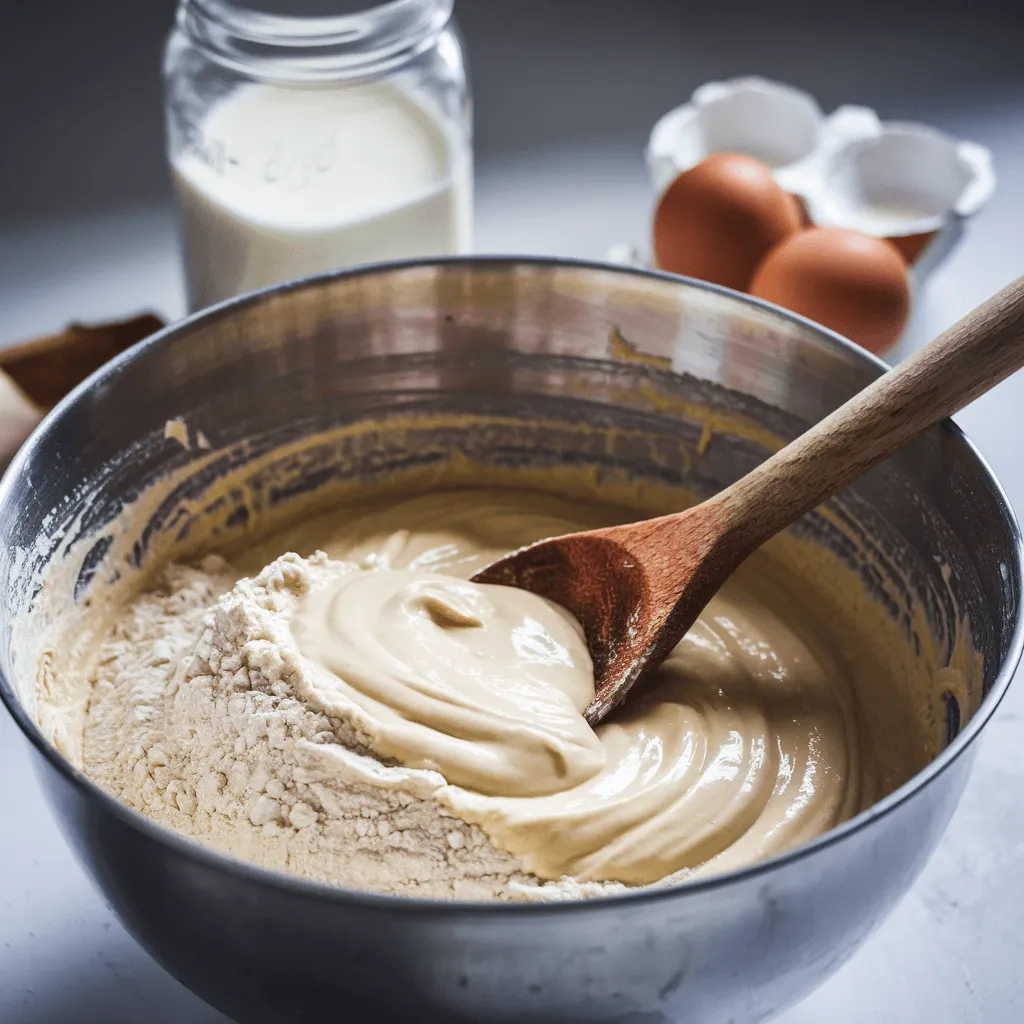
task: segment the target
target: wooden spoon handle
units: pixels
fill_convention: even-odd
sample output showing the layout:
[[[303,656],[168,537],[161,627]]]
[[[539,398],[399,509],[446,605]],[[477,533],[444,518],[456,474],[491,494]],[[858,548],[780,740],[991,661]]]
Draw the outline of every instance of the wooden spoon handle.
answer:
[[[953,414],[1024,365],[1024,279],[1020,277],[896,367],[892,369],[713,500],[728,513],[728,535],[742,557],[943,418]]]

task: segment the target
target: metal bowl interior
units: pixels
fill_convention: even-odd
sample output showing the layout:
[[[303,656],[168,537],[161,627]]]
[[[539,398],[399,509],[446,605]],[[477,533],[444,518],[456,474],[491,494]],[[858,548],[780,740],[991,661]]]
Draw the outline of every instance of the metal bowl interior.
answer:
[[[245,1020],[302,1020],[342,999],[387,1021],[443,1011],[447,1020],[671,1020],[685,1006],[700,1020],[759,1019],[801,996],[840,964],[906,890],[942,832],[967,776],[970,746],[1008,685],[1020,653],[1021,541],[1012,513],[986,466],[953,423],[939,425],[799,526],[857,566],[913,640],[909,608],[916,602],[949,652],[965,622],[984,666],[970,707],[947,699],[945,749],[916,777],[871,809],[810,845],[744,871],[670,889],[582,903],[516,907],[403,900],[333,889],[241,865],[172,836],[105,795],[54,750],[38,726],[24,637],[16,627],[36,598],[39,572],[71,552],[81,568],[64,601],[70,611],[108,576],[113,524],[127,502],[158,494],[130,549],[136,566],[215,531],[225,537],[253,526],[253,503],[204,502],[204,495],[228,473],[244,478],[259,517],[270,518],[302,494],[321,495],[462,457],[496,466],[581,465],[708,493],[729,482],[882,373],[883,364],[811,323],[725,290],[655,274],[555,261],[478,259],[393,265],[313,279],[225,304],[170,328],[127,353],[69,396],[26,444],[0,487],[0,693],[41,756],[42,774],[71,838],[132,931],[176,975],[213,1003]],[[245,986],[259,940],[271,943],[281,962]],[[165,887],[157,898],[145,881],[156,872]],[[187,444],[165,428],[182,419]]]

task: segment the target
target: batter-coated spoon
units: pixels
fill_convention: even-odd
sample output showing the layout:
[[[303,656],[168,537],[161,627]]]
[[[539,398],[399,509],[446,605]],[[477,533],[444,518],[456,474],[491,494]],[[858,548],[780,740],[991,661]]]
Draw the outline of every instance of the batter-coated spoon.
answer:
[[[668,655],[737,566],[762,544],[940,420],[956,412],[1024,365],[1024,277],[1019,278],[728,488],[684,512],[625,525],[577,533],[538,542],[494,562],[473,577],[474,581],[516,586],[544,596],[569,610],[582,625],[595,671],[595,697],[586,710],[587,721],[595,725]]]

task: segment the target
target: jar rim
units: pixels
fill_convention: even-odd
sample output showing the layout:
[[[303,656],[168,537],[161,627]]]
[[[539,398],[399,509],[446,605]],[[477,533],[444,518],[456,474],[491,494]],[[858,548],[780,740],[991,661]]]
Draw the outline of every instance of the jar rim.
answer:
[[[336,80],[368,77],[386,72],[406,63],[433,45],[451,18],[454,0],[388,0],[354,12],[319,15],[302,15],[271,13],[245,4],[245,0],[180,0],[176,24],[192,43],[214,61],[239,72],[269,80],[292,82]]]

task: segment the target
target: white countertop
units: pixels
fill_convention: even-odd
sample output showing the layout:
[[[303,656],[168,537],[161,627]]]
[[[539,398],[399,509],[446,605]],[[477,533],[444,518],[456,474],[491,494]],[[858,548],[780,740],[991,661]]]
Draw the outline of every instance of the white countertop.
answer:
[[[1024,830],[1024,758],[1020,757],[1024,684],[1015,684],[986,733],[974,776],[941,847],[905,901],[851,962],[805,1002],[778,1019],[786,1024],[914,1024],[933,1021],[997,1024],[1024,1019],[1024,973],[1018,968],[1024,936]],[[10,718],[0,710],[0,776],[5,782],[0,823],[0,1023],[9,1024],[220,1024],[226,1021],[167,975],[129,938],[65,846],[31,772],[27,747]],[[116,317],[147,307],[173,317],[182,310],[172,218],[165,208],[145,208],[100,219],[45,225],[0,236],[0,344],[58,328],[69,319]],[[639,154],[621,149],[537,153],[482,171],[478,179],[477,245],[481,252],[542,253],[601,258],[610,243],[642,237],[650,200]],[[933,122],[993,148],[1001,184],[995,199],[921,297],[915,321],[893,358],[898,358],[1016,275],[1024,272],[1024,105],[968,110]],[[1024,374],[980,399],[957,418],[998,474],[1016,508],[1024,512],[1024,463],[1020,456],[1024,398]]]

